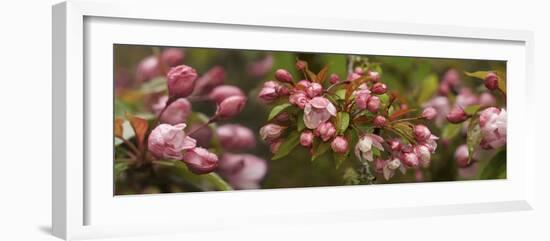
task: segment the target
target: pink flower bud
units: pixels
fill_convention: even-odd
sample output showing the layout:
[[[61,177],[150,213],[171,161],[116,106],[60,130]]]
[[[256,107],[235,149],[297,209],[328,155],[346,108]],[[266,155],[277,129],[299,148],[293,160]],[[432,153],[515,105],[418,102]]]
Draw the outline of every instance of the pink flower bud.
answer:
[[[226,77],[226,74],[224,68],[220,66],[214,66],[201,76],[196,82],[195,90],[194,93],[200,95],[207,94],[211,92],[214,88],[223,84]]]
[[[387,160],[384,160],[380,158],[376,158],[374,161],[374,166],[375,172],[380,173],[382,173],[385,166],[386,166],[387,162]]]
[[[292,83],[293,78],[292,76],[287,70],[283,69],[277,69],[275,73],[275,77],[278,81],[288,83]]]
[[[218,106],[216,113],[216,117],[223,120],[224,119],[228,119],[233,117],[237,115],[244,109],[246,102],[246,97],[242,96],[230,96],[222,101]]]
[[[507,128],[507,123],[506,112],[504,109],[500,109],[493,107],[489,107],[481,112],[479,119],[479,124],[481,129],[482,139],[480,146],[484,149],[493,149],[501,147],[506,144]]]
[[[245,96],[242,90],[237,87],[229,85],[223,85],[215,87],[208,96],[209,99],[219,104],[220,103],[227,98],[233,96],[240,96],[244,97]]]
[[[340,80],[339,76],[337,74],[334,73],[330,76],[329,80],[331,84],[335,84],[339,82]]]
[[[225,153],[220,161],[218,170],[220,170],[221,174],[225,177],[232,186],[237,189],[256,189],[260,187],[260,182],[267,172],[267,165],[265,160],[255,156],[247,154],[237,154]]]
[[[438,88],[438,91],[439,95],[446,96],[448,95],[451,89],[451,87],[448,83],[444,82],[440,83],[440,84]]]
[[[173,125],[185,122],[188,116],[191,112],[191,103],[187,99],[183,98],[179,98],[168,106],[160,118],[160,122]],[[164,96],[159,98],[159,102],[152,107],[158,115],[164,108],[168,100],[168,96]]]
[[[333,124],[332,123],[327,121],[319,125],[315,130],[315,135],[319,136],[325,142],[332,138],[336,133],[336,130]]]
[[[465,107],[476,104],[478,104],[478,97],[473,92],[470,88],[465,87],[460,89],[459,93],[456,98],[455,104],[456,106]]]
[[[277,153],[280,148],[281,145],[283,141],[282,139],[276,139],[278,140],[274,140],[270,145],[270,152],[274,154]]]
[[[490,93],[486,92],[485,92],[481,94],[479,98],[479,103],[481,107],[487,107],[495,105],[496,101],[495,97]]]
[[[318,83],[311,83],[311,84],[306,90],[306,92],[310,98],[315,98],[313,97],[320,96],[323,92],[323,86]]]
[[[387,121],[385,117],[380,115],[379,115],[375,117],[373,122],[375,126],[381,127],[385,125]]]
[[[486,76],[484,80],[484,83],[487,89],[491,90],[495,90],[498,88],[498,84],[499,78],[495,73],[491,72],[489,72]]]
[[[370,97],[370,91],[366,89],[362,90],[360,90],[355,92],[356,99],[355,100],[356,104],[358,109],[363,110],[367,108],[367,104]]]
[[[283,85],[278,85],[276,89],[277,94],[280,96],[285,96],[290,94],[290,89],[287,87]]]
[[[391,150],[394,151],[400,151],[402,146],[401,142],[395,139],[391,140],[389,140],[388,143],[390,147]]]
[[[209,126],[204,126],[201,124],[197,123],[189,128],[190,137],[196,140],[197,144],[197,145],[202,147],[207,148],[210,146],[212,138],[213,135],[212,130]]]
[[[380,81],[380,74],[377,72],[373,71],[369,71],[368,74],[368,75],[371,79],[373,82],[377,82]]]
[[[378,95],[386,93],[387,89],[387,88],[386,84],[379,82],[373,85],[371,90],[374,94],[378,94]]]
[[[288,121],[289,121],[290,117],[289,113],[287,112],[283,112],[279,114],[273,119],[277,122],[280,123],[284,123]]]
[[[148,138],[148,149],[155,158],[162,159],[171,159],[180,160],[183,156],[182,151],[191,149],[196,146],[196,141],[190,137],[186,136],[183,130],[187,125],[182,123],[173,126],[168,124],[161,124],[154,128],[151,132]]]
[[[354,73],[349,74],[347,78],[347,80],[352,81],[361,77],[362,77],[361,75],[354,72]]]
[[[422,117],[428,120],[432,120],[437,114],[437,112],[435,108],[431,107],[428,107],[424,109],[422,113]]]
[[[430,152],[434,153],[437,148],[437,140],[440,139],[436,136],[432,134],[428,139],[422,142],[422,144],[426,146]]]
[[[430,130],[425,126],[423,125],[417,125],[415,126],[413,131],[416,139],[420,142],[428,140],[430,138],[431,134]]]
[[[469,153],[468,148],[466,144],[463,144],[456,149],[454,154],[455,160],[457,164],[460,168],[464,168],[468,167],[471,163],[472,162],[468,163]]]
[[[305,147],[311,147],[311,146],[313,142],[314,136],[312,132],[310,131],[305,131],[301,133],[300,138],[300,144]]]
[[[309,99],[306,94],[305,92],[299,91],[291,95],[290,94],[289,101],[290,103],[295,105],[299,107],[300,109],[304,109],[306,105],[309,101]]]
[[[273,56],[269,55],[267,55],[262,59],[252,63],[248,65],[247,70],[248,74],[253,77],[261,77],[266,75],[271,69],[274,61]]]
[[[462,107],[458,106],[454,108],[447,114],[447,116],[446,117],[449,122],[456,124],[460,123],[464,121],[469,118],[469,117]]]
[[[380,103],[380,98],[377,96],[370,96],[367,103],[367,108],[370,112],[375,113],[377,112],[380,106],[381,102]]]
[[[190,171],[196,174],[204,174],[209,173],[213,171],[217,168],[218,164],[218,157],[214,154],[203,148],[199,147],[194,148],[189,150],[184,154],[182,161],[186,164]]]
[[[406,153],[402,153],[401,158],[402,163],[406,166],[409,167],[418,167],[420,163],[419,164],[419,159],[417,155],[413,152],[404,152]]]
[[[442,83],[447,85],[449,88],[454,87],[456,87],[460,82],[460,77],[459,72],[455,69],[448,69],[450,70],[446,71],[442,78]]]
[[[307,67],[307,62],[300,60],[299,59],[296,63],[296,68],[301,71],[304,71]]]
[[[430,164],[431,154],[431,153],[428,147],[424,145],[418,145],[414,147],[414,153],[417,155],[421,162],[424,167],[426,167]]]
[[[137,79],[140,81],[144,81],[149,80],[159,75],[160,75],[159,62],[157,57],[155,56],[150,56],[145,58],[138,64],[136,72]]]
[[[354,73],[356,73],[360,75],[363,75],[365,72],[363,68],[361,67],[355,67],[354,69]]]
[[[413,152],[414,150],[413,146],[410,144],[402,144],[401,148],[401,152],[406,153]]]
[[[177,98],[182,98],[186,97],[192,93],[194,88],[195,82],[197,75],[196,71],[191,67],[184,65],[180,65],[175,67],[171,68],[167,74],[167,79],[168,91],[170,98],[174,99]]]
[[[337,153],[344,153],[348,151],[348,142],[345,138],[341,136],[338,136],[332,141],[331,146],[332,150]]]
[[[258,93],[258,97],[262,102],[266,103],[270,103],[278,99],[279,98],[279,94],[277,92],[278,86],[279,88],[279,84],[274,81],[269,81],[265,82],[259,94]]]
[[[181,49],[175,48],[166,48],[161,54],[161,59],[162,63],[169,67],[173,67],[182,64],[185,56],[184,53]]]
[[[286,127],[279,125],[271,123],[269,123],[261,128],[259,132],[262,139],[267,142],[270,142],[281,137],[282,134],[286,128]]]
[[[223,148],[231,150],[241,150],[251,148],[255,146],[256,141],[253,132],[248,128],[240,125],[234,124],[227,124],[218,127],[216,131],[220,143]]]

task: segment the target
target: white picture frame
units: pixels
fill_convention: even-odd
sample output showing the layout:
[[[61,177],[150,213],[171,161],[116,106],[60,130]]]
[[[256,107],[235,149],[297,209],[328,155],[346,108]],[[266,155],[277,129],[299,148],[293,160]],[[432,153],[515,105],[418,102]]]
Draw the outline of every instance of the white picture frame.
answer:
[[[201,7],[179,1],[168,1],[170,4],[156,5],[154,1],[139,2],[116,0],[111,1],[73,0],[53,6],[53,169],[53,234],[63,239],[78,239],[132,235],[189,232],[215,228],[220,229],[250,225],[317,223],[341,222],[345,221],[521,210],[533,209],[535,161],[533,123],[527,118],[533,110],[524,107],[532,103],[533,34],[529,31],[488,29],[447,26],[321,18],[303,18],[281,14],[261,14],[238,12],[218,14],[206,14]],[[213,47],[266,49],[318,51],[328,49],[341,53],[361,53],[431,57],[491,58],[508,61],[509,101],[508,105],[509,125],[508,175],[506,180],[389,185],[353,187],[311,188],[190,194],[146,195],[127,197],[114,197],[108,187],[110,179],[100,180],[98,176],[112,176],[112,163],[90,162],[90,147],[96,153],[103,153],[97,145],[103,135],[93,131],[102,124],[89,127],[90,118],[108,119],[108,122],[94,121],[94,123],[111,123],[112,118],[97,111],[105,102],[94,101],[91,105],[88,97],[98,101],[97,95],[102,95],[107,85],[86,80],[102,77],[109,73],[106,46],[118,42],[132,44],[151,44],[177,46],[185,42],[140,34],[136,28],[163,35],[169,30],[177,36],[183,36],[182,31],[214,36],[221,31],[235,34],[226,38],[223,45],[216,38],[187,40],[203,42],[196,47]],[[326,38],[325,46],[300,44],[288,40],[295,38],[306,40],[313,37]],[[380,43],[378,50],[359,48],[354,42],[367,40]],[[288,37],[270,45],[261,39],[283,34]],[[276,201],[279,206],[266,210],[260,203]],[[179,205],[185,212],[185,218],[173,209]],[[204,207],[210,207],[208,213],[217,213],[204,219]],[[337,47],[333,42],[347,40],[351,43]],[[218,201],[231,206],[231,210],[218,207]],[[333,205],[344,199],[349,200],[345,206]],[[515,130],[520,125],[524,127],[521,133]],[[394,44],[395,48],[387,48],[388,42]],[[185,16],[180,13],[182,8],[187,9]],[[261,41],[245,41],[245,37]],[[110,141],[113,133],[108,133]]]

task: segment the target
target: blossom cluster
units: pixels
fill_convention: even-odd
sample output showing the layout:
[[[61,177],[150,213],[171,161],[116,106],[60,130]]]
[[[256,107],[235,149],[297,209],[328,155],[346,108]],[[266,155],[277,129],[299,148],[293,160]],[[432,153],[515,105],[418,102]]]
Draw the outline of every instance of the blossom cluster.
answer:
[[[497,100],[495,96],[499,94],[506,98],[504,85],[497,73],[492,71],[472,73],[468,73],[468,75],[481,79],[486,90],[479,95],[474,94],[473,90],[463,85],[458,71],[454,69],[450,69],[445,73],[439,86],[438,95],[434,97],[423,106],[436,109],[438,114],[436,117],[436,122],[440,127],[447,121],[453,124],[464,124],[463,132],[470,136],[469,140],[474,140],[479,139],[479,143],[470,143],[470,148],[465,144],[458,147],[455,151],[455,159],[458,166],[464,168],[468,167],[476,160],[474,152],[478,144],[482,150],[492,150],[505,147],[506,143],[506,128],[507,130],[506,110],[497,105]],[[448,96],[453,92],[457,93],[453,104]],[[471,131],[476,129],[479,126],[479,132]],[[480,138],[474,138],[474,135],[478,135]]]
[[[316,75],[309,69],[306,61],[298,60],[296,64],[297,71],[303,73],[304,79],[295,79],[287,69],[277,69],[274,75],[275,79],[265,82],[258,96],[262,102],[273,106],[270,115],[274,117],[260,129],[260,135],[270,146],[275,158],[279,158],[297,145],[310,149],[313,159],[324,152],[333,151],[338,166],[348,160],[353,164],[349,154],[352,148],[360,166],[374,165],[374,169],[382,174],[386,179],[390,179],[398,168],[404,173],[407,169],[417,169],[429,166],[431,158],[437,147],[438,137],[432,134],[429,128],[421,123],[412,123],[430,121],[438,114],[436,108],[428,107],[413,117],[408,116],[412,111],[405,105],[398,104],[394,95],[389,93],[388,86],[382,82],[380,73],[363,65],[355,66],[344,80],[334,73],[327,77],[327,66]]]
[[[137,76],[140,81],[146,82],[160,76],[166,79],[166,95],[160,97],[151,107],[156,116],[153,125],[149,127],[146,143],[146,155],[135,155],[142,158],[141,162],[160,160],[177,160],[183,162],[191,172],[198,175],[210,173],[215,171],[225,177],[232,186],[239,189],[258,188],[261,181],[267,171],[266,161],[251,154],[239,153],[255,147],[256,143],[254,132],[250,129],[242,125],[229,123],[216,125],[233,118],[240,114],[246,105],[247,97],[241,89],[235,86],[223,84],[226,77],[225,69],[220,66],[215,66],[200,76],[193,67],[182,64],[184,57],[184,53],[176,49],[166,49],[158,56],[151,56],[143,59],[137,68]],[[205,115],[193,111],[193,100],[208,101],[216,105],[216,111],[210,118],[206,118],[202,123],[188,122],[193,115]]]

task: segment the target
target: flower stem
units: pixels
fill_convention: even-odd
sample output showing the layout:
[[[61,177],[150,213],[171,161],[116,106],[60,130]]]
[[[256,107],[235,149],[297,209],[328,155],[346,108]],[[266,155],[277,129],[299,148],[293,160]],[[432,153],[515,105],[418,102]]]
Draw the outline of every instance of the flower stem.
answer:
[[[139,149],[131,142],[126,139],[122,137],[117,136],[116,138],[118,138],[124,142],[134,153],[133,154],[139,155],[140,153]]]
[[[326,90],[326,92],[328,92],[333,88],[339,85],[346,84],[352,83],[351,82],[350,80],[343,80],[345,81],[340,81],[329,86]]]
[[[411,121],[415,120],[424,119],[424,117],[420,116],[416,117],[414,117],[401,119],[390,122],[390,124],[402,122]]]
[[[207,122],[206,122],[202,124],[202,125],[187,133],[187,136],[191,135],[197,131],[203,128],[208,126],[210,124],[216,121],[216,116],[211,117]]]

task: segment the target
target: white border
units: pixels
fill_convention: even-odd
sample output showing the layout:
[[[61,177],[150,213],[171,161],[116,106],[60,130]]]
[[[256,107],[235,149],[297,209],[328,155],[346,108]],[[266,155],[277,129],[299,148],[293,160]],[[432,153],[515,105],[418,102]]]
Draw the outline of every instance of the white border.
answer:
[[[513,126],[528,123],[524,118],[530,109],[520,108],[530,102],[528,83],[532,59],[532,34],[528,32],[479,29],[394,23],[360,22],[342,19],[307,19],[271,14],[260,17],[228,15],[205,16],[199,11],[186,11],[185,17],[181,17],[182,3],[174,2],[165,8],[155,5],[155,11],[150,11],[147,3],[132,3],[131,10],[121,1],[100,2],[92,1],[72,1],[54,6],[53,21],[54,51],[53,126],[54,130],[53,203],[53,230],[55,235],[65,238],[79,238],[201,230],[208,228],[225,228],[251,224],[250,219],[256,225],[271,223],[330,222],[391,217],[416,217],[429,215],[529,209],[533,202],[534,152],[527,150],[533,147],[532,132],[520,135]],[[209,193],[194,195],[161,195],[114,198],[100,194],[106,192],[101,183],[93,178],[95,166],[84,167],[84,109],[94,112],[94,106],[84,107],[84,16],[98,16],[185,21],[177,23],[138,21],[154,30],[154,25],[181,28],[193,26],[198,22],[226,23],[226,26],[207,24],[200,27],[208,33],[210,27],[244,31],[251,35],[260,30],[267,34],[300,34],[327,38],[333,31],[319,31],[310,29],[345,30],[337,33],[343,36],[362,38],[374,36],[393,39],[450,42],[453,46],[470,45],[485,51],[467,51],[441,46],[451,57],[488,58],[483,53],[492,52],[492,59],[504,59],[509,61],[509,113],[515,113],[509,115],[509,171],[508,180],[502,181],[389,185],[316,189],[274,190],[226,193]],[[125,43],[147,43],[161,45],[185,45],[178,41],[151,39],[137,34],[125,40],[113,33],[112,38]],[[354,199],[346,201],[346,205],[327,207],[324,202],[310,202],[314,200],[326,200],[328,193],[336,199],[354,195]],[[84,226],[84,191],[89,192],[92,201],[90,225]],[[174,211],[168,207],[189,207],[194,209],[185,209],[187,215],[199,220],[192,223],[169,213]],[[211,207],[210,212],[219,214],[216,221],[199,219],[204,214],[198,203]],[[441,53],[426,54],[426,48],[403,48],[412,55],[441,57]],[[92,167],[91,188],[84,188],[83,172]],[[308,48],[315,52],[315,46],[300,46],[289,42],[284,50],[304,50]],[[470,193],[461,197],[444,195],[438,198],[434,193],[449,194],[449,190]],[[258,204],[270,200],[277,200],[278,206],[267,209]],[[86,85],[92,96],[102,89],[99,85]],[[272,49],[264,43],[251,47],[249,41],[244,48]],[[228,41],[224,47],[242,48],[241,43]],[[486,51],[496,44],[511,51]],[[140,221],[143,226],[121,225],[121,221],[128,222]],[[219,202],[242,208],[228,209],[219,208]],[[287,27],[292,29],[257,27],[251,28],[243,25]],[[214,39],[202,46],[216,46],[220,43]],[[350,49],[333,49],[333,52],[347,53]],[[243,212],[243,204],[258,203],[249,207]],[[366,49],[359,50],[354,53],[374,53]],[[520,151],[528,154],[527,158],[518,155]],[[157,224],[144,223],[144,218]],[[393,54],[390,52],[374,52],[378,54]],[[361,200],[369,200],[368,207]],[[89,37],[105,36],[100,34]],[[235,25],[231,29],[227,24]],[[90,41],[98,44],[102,41]]]

